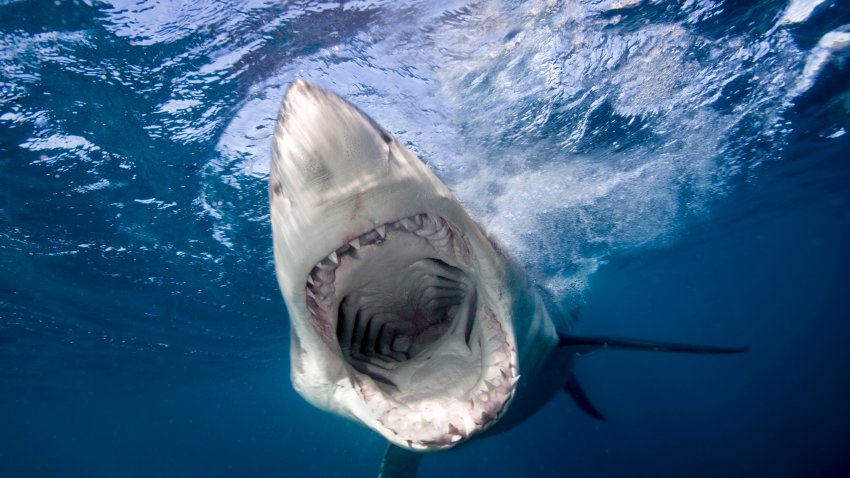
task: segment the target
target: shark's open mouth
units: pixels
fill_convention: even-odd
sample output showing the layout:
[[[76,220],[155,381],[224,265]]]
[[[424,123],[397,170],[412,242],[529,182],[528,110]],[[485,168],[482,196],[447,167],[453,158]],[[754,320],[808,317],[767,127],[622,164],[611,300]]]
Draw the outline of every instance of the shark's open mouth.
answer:
[[[446,219],[428,214],[419,214],[379,226],[350,240],[313,267],[306,281],[307,306],[316,329],[340,354],[349,371],[349,380],[374,420],[399,442],[418,449],[436,449],[450,446],[485,429],[497,420],[512,396],[517,378],[513,340],[495,313],[486,290],[473,279],[474,255],[465,238]]]

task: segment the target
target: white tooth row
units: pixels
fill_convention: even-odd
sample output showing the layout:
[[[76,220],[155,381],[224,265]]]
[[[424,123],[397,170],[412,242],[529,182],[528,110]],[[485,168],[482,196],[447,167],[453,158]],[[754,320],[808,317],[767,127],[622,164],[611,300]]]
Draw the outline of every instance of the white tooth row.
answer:
[[[485,305],[480,313],[479,322],[483,325],[481,335],[483,343],[481,354],[488,358],[487,368],[482,379],[472,393],[473,401],[473,420],[477,425],[481,425],[498,417],[515,389],[515,385],[519,377],[516,370],[515,349],[509,344],[507,336],[492,310]]]
[[[471,254],[469,245],[465,238],[457,231],[455,227],[442,218],[426,214],[420,216],[420,226],[416,229],[407,229],[410,231],[427,240],[435,250],[444,254],[451,255],[465,264],[469,264]]]
[[[374,229],[355,238],[337,249],[316,264],[306,279],[306,295],[314,301],[315,305],[308,303],[308,307],[315,316],[320,311],[314,310],[319,306],[327,311],[331,308],[332,298],[335,292],[335,273],[342,258],[347,255],[354,256],[363,246],[378,245],[386,240],[388,231],[402,230],[413,233],[427,240],[436,251],[459,260],[463,263],[470,265],[471,249],[465,238],[457,232],[456,228],[442,218],[426,214],[418,214],[394,222],[382,224]]]
[[[479,320],[484,322],[482,341],[486,343],[481,352],[487,358],[486,371],[467,402],[451,397],[445,400],[423,401],[411,403],[399,403],[381,393],[376,385],[367,378],[361,379],[359,391],[372,416],[389,431],[415,449],[428,450],[447,448],[467,438],[472,434],[481,432],[497,421],[512,398],[519,378],[516,365],[516,355],[492,310],[484,306]]]

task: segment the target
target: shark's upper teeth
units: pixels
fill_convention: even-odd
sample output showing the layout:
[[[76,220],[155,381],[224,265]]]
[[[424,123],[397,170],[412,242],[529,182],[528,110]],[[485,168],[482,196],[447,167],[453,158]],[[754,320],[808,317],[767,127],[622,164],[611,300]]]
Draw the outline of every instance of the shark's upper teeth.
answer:
[[[379,241],[381,238],[377,231],[373,230],[359,236],[359,241],[361,246],[373,244]]]
[[[412,232],[425,239],[438,251],[447,255],[451,254],[467,264],[469,259],[469,247],[467,242],[453,230],[452,226],[442,218],[432,216],[428,214],[418,214],[396,221],[383,224],[347,242],[317,263],[307,280],[307,285],[313,285],[316,281],[320,282],[333,281],[333,277],[317,275],[317,270],[333,270],[338,267],[343,256],[356,253],[364,246],[380,244],[387,239],[389,231],[403,231]]]
[[[405,218],[400,221],[403,228],[408,231],[412,232],[418,230],[422,227],[422,215],[416,215],[406,218]]]
[[[438,222],[430,215],[425,215],[422,219],[422,226],[416,232],[417,235],[422,236],[430,236],[434,234],[438,229]]]
[[[339,264],[339,258],[336,252],[332,252],[328,257],[327,259],[334,265],[338,266]]]
[[[437,227],[436,231],[429,237],[434,240],[438,240],[442,241],[450,236],[450,231],[447,224],[441,219],[436,220]]]
[[[337,255],[338,259],[340,259],[347,254],[348,254],[352,251],[353,247],[350,242],[344,244],[335,251],[333,252]]]
[[[338,258],[334,251],[331,255],[327,257],[318,263],[317,267],[321,269],[329,269],[331,270],[336,269],[339,263]]]
[[[313,281],[313,285],[328,283],[333,283],[335,279],[335,274],[336,266],[326,259],[312,269],[311,276]]]

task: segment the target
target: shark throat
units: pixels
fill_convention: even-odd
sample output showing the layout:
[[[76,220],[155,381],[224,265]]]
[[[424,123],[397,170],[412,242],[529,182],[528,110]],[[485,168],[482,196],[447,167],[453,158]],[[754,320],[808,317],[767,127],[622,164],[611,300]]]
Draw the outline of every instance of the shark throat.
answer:
[[[348,379],[376,425],[397,442],[413,449],[432,450],[449,447],[486,429],[498,420],[512,397],[517,378],[516,364],[509,335],[498,318],[485,286],[478,282],[472,249],[457,227],[440,217],[429,214],[418,214],[378,226],[347,241],[314,266],[305,283],[306,303],[314,328],[333,350],[337,350],[348,371]]]

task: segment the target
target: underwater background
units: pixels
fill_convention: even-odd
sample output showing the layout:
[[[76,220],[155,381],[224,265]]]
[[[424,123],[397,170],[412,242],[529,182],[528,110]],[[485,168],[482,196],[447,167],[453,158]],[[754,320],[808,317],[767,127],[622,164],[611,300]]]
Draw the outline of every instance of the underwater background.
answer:
[[[417,154],[451,187],[465,207],[578,319],[576,332],[717,345],[750,345],[748,354],[720,357],[608,351],[580,359],[576,373],[607,423],[586,417],[564,394],[514,431],[424,459],[419,476],[558,477],[837,477],[850,476],[850,109],[850,8],[847,1],[588,0],[487,2],[369,1],[332,2],[124,0],[100,1],[0,1],[0,477],[375,476],[386,443],[379,435],[308,406],[289,386],[288,317],[274,277],[266,186],[272,129],[286,86],[297,77],[316,82],[355,103]]]

